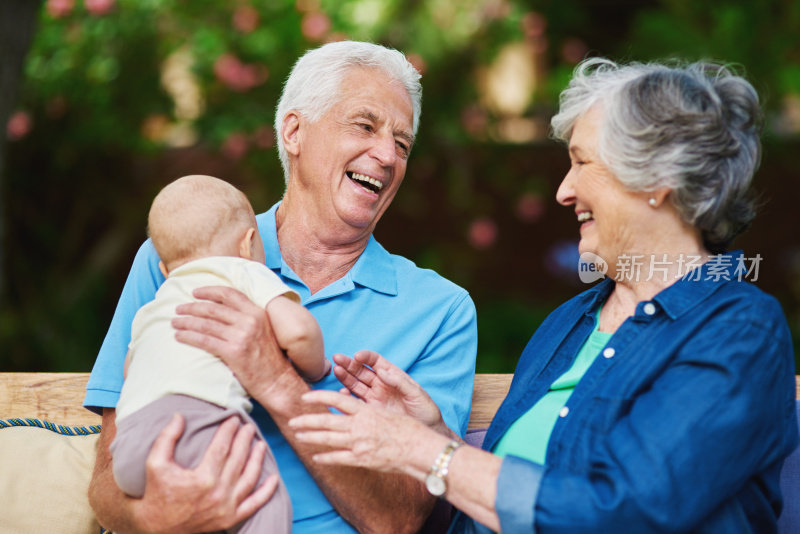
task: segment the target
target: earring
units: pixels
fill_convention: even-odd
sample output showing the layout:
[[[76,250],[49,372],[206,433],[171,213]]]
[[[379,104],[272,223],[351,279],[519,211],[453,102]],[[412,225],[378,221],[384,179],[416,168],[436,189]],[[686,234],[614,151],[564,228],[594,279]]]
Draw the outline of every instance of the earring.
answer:
[[[648,202],[651,207],[655,207],[657,203],[657,201],[655,197],[650,197]]]

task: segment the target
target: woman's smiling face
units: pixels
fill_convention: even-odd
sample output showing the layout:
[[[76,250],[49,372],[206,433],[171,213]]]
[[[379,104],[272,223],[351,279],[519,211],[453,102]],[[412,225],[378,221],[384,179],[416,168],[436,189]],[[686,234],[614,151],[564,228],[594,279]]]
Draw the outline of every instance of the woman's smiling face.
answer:
[[[579,253],[591,252],[598,255],[612,268],[616,266],[619,256],[651,252],[650,247],[646,246],[648,239],[642,223],[650,214],[647,202],[648,193],[628,191],[602,162],[598,152],[598,144],[603,111],[599,106],[594,106],[576,121],[569,142],[570,169],[560,185],[556,195],[558,202],[565,206],[573,206],[580,226],[581,239],[579,245]]]

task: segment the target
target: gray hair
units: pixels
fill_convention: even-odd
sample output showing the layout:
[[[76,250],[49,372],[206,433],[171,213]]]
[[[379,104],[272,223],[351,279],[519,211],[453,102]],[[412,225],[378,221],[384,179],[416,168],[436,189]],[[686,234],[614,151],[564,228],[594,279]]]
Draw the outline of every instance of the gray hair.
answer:
[[[337,101],[341,81],[349,69],[355,67],[363,67],[379,69],[403,85],[411,99],[413,114],[412,128],[415,135],[417,131],[421,109],[422,90],[419,73],[401,52],[372,43],[353,41],[341,41],[326,44],[316,49],[306,52],[295,64],[285,83],[275,116],[275,127],[280,160],[283,167],[285,180],[289,181],[289,161],[280,133],[285,114],[294,109],[311,122],[317,122]]]
[[[634,63],[622,66],[604,58],[591,58],[579,64],[569,85],[560,95],[560,110],[551,120],[553,137],[568,142],[576,120],[594,106],[602,107],[604,113],[599,132],[598,151],[600,159],[627,189],[634,191],[651,191],[664,186],[671,189],[670,200],[684,220],[700,230],[706,247],[712,253],[723,252],[737,235],[747,228],[755,214],[754,201],[749,192],[751,180],[760,162],[760,136],[762,116],[757,93],[750,83],[724,66],[705,62],[680,65]]]

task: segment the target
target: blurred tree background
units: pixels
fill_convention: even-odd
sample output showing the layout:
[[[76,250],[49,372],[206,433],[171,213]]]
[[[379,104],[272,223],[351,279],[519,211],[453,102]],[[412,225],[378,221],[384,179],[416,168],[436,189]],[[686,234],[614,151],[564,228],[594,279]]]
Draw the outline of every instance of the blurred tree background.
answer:
[[[0,147],[0,229],[0,370],[90,371],[135,251],[144,238],[148,204],[162,186],[183,174],[200,173],[222,177],[243,189],[260,212],[282,196],[283,182],[271,125],[280,89],[294,61],[307,49],[338,39],[372,40],[402,50],[423,74],[424,100],[421,127],[403,187],[375,235],[390,250],[438,271],[470,291],[479,309],[479,371],[510,372],[529,337],[550,310],[583,288],[576,275],[578,227],[570,210],[558,206],[553,195],[569,164],[565,149],[547,138],[549,118],[576,62],[589,55],[603,55],[622,61],[674,58],[730,61],[757,86],[767,110],[763,163],[755,182],[764,206],[754,225],[736,244],[749,256],[762,255],[757,284],[781,300],[796,337],[800,329],[800,244],[792,214],[800,186],[797,158],[800,136],[800,3],[790,0],[230,0],[4,0],[0,13],[0,78],[0,121],[7,123]]]

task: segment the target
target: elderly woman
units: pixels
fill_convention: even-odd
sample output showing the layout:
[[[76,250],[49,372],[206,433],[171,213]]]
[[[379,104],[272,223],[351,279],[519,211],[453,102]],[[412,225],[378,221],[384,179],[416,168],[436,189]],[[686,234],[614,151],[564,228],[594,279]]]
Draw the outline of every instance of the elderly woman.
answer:
[[[573,208],[580,227],[580,252],[607,273],[607,278],[556,309],[539,327],[521,356],[510,390],[487,433],[482,451],[465,445],[444,426],[434,405],[411,379],[373,352],[337,357],[336,374],[356,397],[330,391],[308,393],[304,401],[334,406],[340,414],[300,416],[291,421],[302,441],[330,445],[331,451],[314,456],[317,462],[352,465],[409,474],[459,508],[451,532],[771,532],[781,509],[779,473],[784,459],[797,444],[793,352],[787,324],[778,302],[746,281],[755,260],[724,251],[754,216],[747,189],[759,161],[760,109],[752,85],[720,66],[697,64],[676,67],[656,64],[617,65],[605,59],[591,59],[579,66],[552,121],[554,136],[567,142],[571,165],[557,192],[558,203]]]

